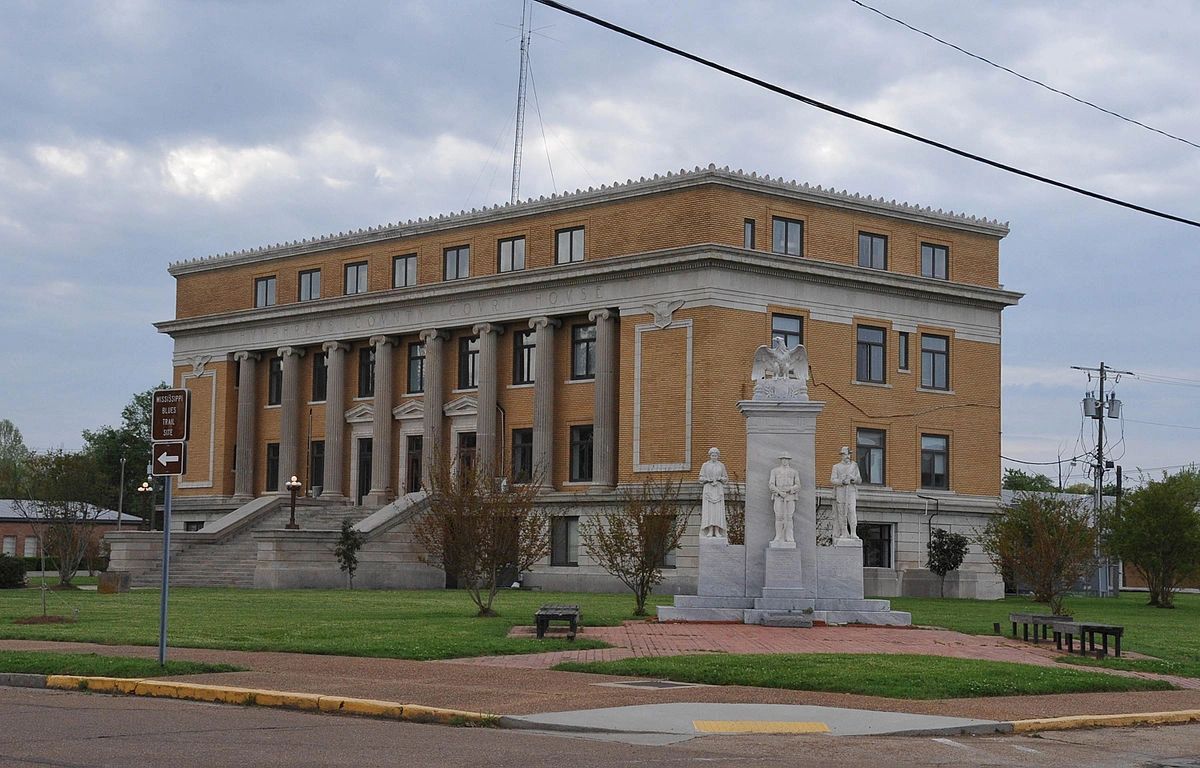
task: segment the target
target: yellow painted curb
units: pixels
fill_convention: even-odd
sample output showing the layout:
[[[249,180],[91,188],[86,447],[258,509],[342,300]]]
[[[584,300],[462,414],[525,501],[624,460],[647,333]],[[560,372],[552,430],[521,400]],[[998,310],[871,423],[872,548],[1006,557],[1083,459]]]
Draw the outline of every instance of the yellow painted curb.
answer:
[[[1124,727],[1138,725],[1157,725],[1186,723],[1200,721],[1200,710],[1181,710],[1179,711],[1135,713],[1104,715],[1084,715],[1022,720],[1012,722],[1013,732],[1022,733],[1097,727]]]
[[[51,688],[69,690],[86,690],[90,692],[132,694],[137,685],[143,681],[138,679],[66,675],[48,675],[46,679],[46,687]]]
[[[404,720],[416,722],[430,722],[453,725],[463,725],[467,724],[484,725],[494,724],[497,719],[495,715],[451,709],[430,707],[420,705],[406,704],[404,708]]]
[[[792,734],[815,733],[827,733],[831,730],[824,722],[776,721],[732,720],[693,720],[693,726],[696,731],[704,733],[754,733],[758,734],[773,733],[788,733]]]
[[[308,711],[318,711],[319,707],[320,696],[315,694],[275,691],[254,691],[254,704],[258,706],[293,709]]]

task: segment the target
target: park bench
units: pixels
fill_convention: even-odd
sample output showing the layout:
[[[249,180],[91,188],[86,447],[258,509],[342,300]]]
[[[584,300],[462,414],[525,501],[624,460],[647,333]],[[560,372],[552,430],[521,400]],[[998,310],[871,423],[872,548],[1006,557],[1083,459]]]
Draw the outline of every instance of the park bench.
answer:
[[[567,638],[573,641],[576,636],[581,613],[579,605],[561,605],[552,604],[541,606],[535,614],[536,638],[543,639],[551,621],[562,621],[569,622],[569,630]]]
[[[1079,637],[1080,655],[1096,651],[1095,635],[1100,634],[1102,643],[1101,655],[1107,656],[1108,652],[1108,639],[1112,636],[1115,640],[1115,657],[1121,657],[1121,641],[1123,634],[1123,626],[1089,622],[1063,621],[1051,624],[1057,648],[1061,649],[1063,638],[1066,639],[1068,654],[1073,653],[1074,638]]]
[[[1017,635],[1017,624],[1022,623],[1023,640],[1029,641],[1029,627],[1033,626],[1033,643],[1039,643],[1039,626],[1041,631],[1040,639],[1047,639],[1047,632],[1049,627],[1056,622],[1070,622],[1072,617],[1068,616],[1026,613],[1009,613],[1009,619],[1012,624],[1012,634],[1015,639]]]

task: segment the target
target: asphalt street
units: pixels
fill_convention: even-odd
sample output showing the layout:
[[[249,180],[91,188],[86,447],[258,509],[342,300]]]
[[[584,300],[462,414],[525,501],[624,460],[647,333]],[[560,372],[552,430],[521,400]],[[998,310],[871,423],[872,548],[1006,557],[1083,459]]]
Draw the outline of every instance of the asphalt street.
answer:
[[[128,768],[135,765],[209,768],[259,766],[392,766],[403,764],[430,766],[517,766],[536,768],[559,766],[672,766],[696,762],[742,766],[802,765],[819,761],[824,766],[878,765],[894,758],[909,766],[1017,766],[1032,765],[1138,766],[1142,768],[1200,768],[1200,725],[1060,732],[1034,736],[878,737],[866,736],[837,738],[826,735],[712,735],[666,745],[641,745],[591,738],[524,731],[447,727],[167,700],[0,687],[0,764],[8,768]]]

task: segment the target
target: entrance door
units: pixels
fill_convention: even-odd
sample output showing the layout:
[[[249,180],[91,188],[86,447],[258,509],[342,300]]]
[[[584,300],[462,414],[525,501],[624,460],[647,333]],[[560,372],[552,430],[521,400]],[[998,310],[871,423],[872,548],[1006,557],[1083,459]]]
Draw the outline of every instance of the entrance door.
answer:
[[[406,493],[411,493],[421,490],[421,473],[422,469],[421,458],[423,446],[423,437],[419,435],[409,435],[407,439],[406,452]]]
[[[365,496],[371,491],[372,462],[372,438],[358,438],[358,464],[357,471],[358,479],[356,493],[356,504],[361,505]]]

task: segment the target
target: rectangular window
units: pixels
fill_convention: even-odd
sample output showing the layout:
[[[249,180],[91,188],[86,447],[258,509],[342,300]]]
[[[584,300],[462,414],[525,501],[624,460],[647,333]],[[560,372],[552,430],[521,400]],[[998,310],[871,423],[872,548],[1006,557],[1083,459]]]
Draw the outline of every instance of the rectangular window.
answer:
[[[276,492],[280,490],[279,471],[279,443],[268,443],[266,446],[266,461],[265,490],[269,492]]]
[[[39,557],[39,548],[38,550],[39,541],[37,536],[27,535],[24,540],[24,544],[23,557],[30,558]]]
[[[393,287],[397,288],[413,286],[417,284],[417,258],[415,254],[398,256],[393,259]]]
[[[772,224],[772,249],[774,253],[797,256],[803,256],[803,222],[796,220],[778,217],[773,217]]]
[[[327,400],[327,364],[326,353],[322,352],[317,352],[312,355],[312,385],[311,400],[315,402],[321,402]]]
[[[423,435],[408,435],[406,442],[406,468],[405,493],[413,493],[421,490],[422,471]]]
[[[892,568],[892,524],[864,523],[859,523],[855,532],[862,541],[863,559],[863,567],[886,568]]]
[[[477,448],[477,436],[475,432],[460,432],[457,437],[457,448],[456,455],[459,468],[467,470],[474,468],[475,464]]]
[[[556,231],[556,263],[560,264],[580,262],[584,261],[584,226],[560,230]]]
[[[869,233],[859,232],[859,266],[883,270],[887,270],[887,237]]]
[[[949,489],[948,474],[948,436],[922,434],[921,439],[921,487],[928,489]]]
[[[772,318],[771,337],[772,341],[776,338],[781,338],[785,346],[790,349],[803,343],[803,321],[801,317],[773,313]]]
[[[422,393],[424,389],[425,344],[421,341],[408,344],[407,369],[407,393],[411,394]]]
[[[308,484],[310,489],[323,485],[325,453],[325,440],[315,440],[310,443],[309,468],[309,475]]]
[[[518,483],[527,483],[531,481],[533,476],[533,430],[530,428],[512,429],[512,481]]]
[[[756,223],[754,219],[744,219],[744,238],[743,247],[747,249],[754,249],[756,241]]]
[[[884,368],[885,354],[885,329],[866,326],[857,326],[856,382],[885,383],[885,372]]]
[[[255,278],[255,307],[267,307],[276,305],[276,277],[274,276]]]
[[[514,332],[513,339],[514,344],[513,357],[513,385],[529,384],[534,382],[536,358],[535,331],[531,330]]]
[[[375,374],[375,350],[371,345],[359,349],[358,382],[358,398],[368,398],[374,396]]]
[[[204,521],[184,521],[184,530],[187,532],[193,532],[201,530],[204,525]]]
[[[949,338],[944,336],[921,334],[921,384],[922,388],[949,390],[948,372],[949,368],[948,359]]]
[[[921,244],[921,272],[922,276],[941,279],[948,279],[948,246],[925,243]]]
[[[578,566],[579,538],[579,516],[557,516],[552,518],[551,535],[551,566]]]
[[[282,382],[283,378],[282,369],[282,361],[281,357],[275,356],[269,360],[268,375],[268,388],[267,405],[280,405],[282,400]]]
[[[308,301],[319,299],[321,295],[321,269],[316,269],[299,272],[298,301]]]
[[[581,425],[570,427],[570,454],[569,481],[574,482],[591,482],[593,477],[593,425]]]
[[[16,556],[17,546],[17,537],[14,535],[10,536],[4,536],[3,539],[2,549],[0,551],[3,555],[12,556]]]
[[[909,355],[909,332],[898,332],[898,366],[901,371],[906,371],[910,370]]]
[[[856,430],[856,454],[862,482],[866,484],[885,485],[886,448],[885,441],[885,434],[884,430],[866,429],[861,428]]]
[[[469,277],[470,271],[470,249],[469,245],[444,249],[444,280],[450,280],[463,279]]]
[[[458,372],[458,389],[472,389],[478,386],[477,370],[479,349],[479,337],[464,337],[459,339]]]
[[[576,325],[572,327],[571,379],[576,380],[595,379],[596,327],[593,323],[589,325]]]
[[[519,271],[525,268],[525,240],[523,236],[504,239],[498,241],[498,272],[504,272]]]
[[[347,295],[358,294],[367,292],[368,288],[368,262],[361,262],[357,263],[345,265],[344,294]]]

